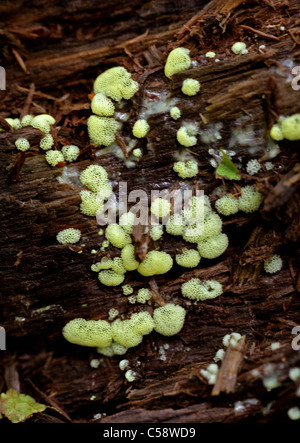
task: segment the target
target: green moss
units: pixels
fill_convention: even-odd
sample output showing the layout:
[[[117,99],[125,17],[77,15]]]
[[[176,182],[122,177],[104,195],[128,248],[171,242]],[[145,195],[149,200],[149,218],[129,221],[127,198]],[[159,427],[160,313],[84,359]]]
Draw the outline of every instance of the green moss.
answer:
[[[220,165],[218,167],[216,171],[216,172],[218,176],[226,178],[230,180],[240,180],[241,176],[239,171],[237,167],[235,166],[231,160],[223,150],[221,150],[222,156],[222,161]]]

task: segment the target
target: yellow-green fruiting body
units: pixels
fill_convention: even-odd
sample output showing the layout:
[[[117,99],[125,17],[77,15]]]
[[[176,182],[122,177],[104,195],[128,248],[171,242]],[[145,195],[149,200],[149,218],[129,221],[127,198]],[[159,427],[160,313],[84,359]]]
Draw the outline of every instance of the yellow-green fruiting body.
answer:
[[[239,210],[240,210],[246,213],[252,213],[258,210],[263,200],[263,197],[261,193],[257,190],[255,186],[246,186],[241,189],[241,196],[240,196],[238,201],[239,205]]]
[[[140,158],[142,154],[142,152],[140,148],[137,148],[133,150],[133,154],[136,158]]]
[[[172,215],[171,215],[169,220],[167,224],[166,225],[166,231],[170,234],[175,236],[179,236],[183,234],[185,225],[184,220],[181,214],[174,214]]]
[[[291,116],[284,119],[281,124],[281,130],[284,138],[288,140],[293,141],[300,140],[300,114],[295,114]]]
[[[123,355],[127,352],[127,348],[119,344],[120,343],[113,342],[111,346],[112,346],[112,348],[114,355]]]
[[[113,263],[111,269],[118,274],[123,275],[126,273],[126,270],[123,264],[122,258],[120,257],[116,257],[113,259]]]
[[[136,296],[134,295],[130,295],[132,296],[129,296],[127,300],[128,300],[129,303],[134,304],[136,303]]]
[[[196,145],[197,141],[196,135],[197,135],[198,130],[196,126],[192,124],[188,124],[190,125],[185,125],[180,128],[177,132],[177,140],[182,146],[189,147]]]
[[[98,347],[97,350],[98,353],[103,355],[107,357],[113,357],[114,355],[113,348],[112,350],[112,345],[105,347]]]
[[[238,199],[232,196],[224,196],[222,197],[216,201],[215,206],[218,212],[223,215],[227,216],[235,214],[239,211],[239,206]]]
[[[205,57],[210,58],[214,58],[216,55],[216,53],[212,51],[208,51],[205,55]]]
[[[50,132],[50,126],[54,124],[55,124],[55,120],[51,115],[45,114],[41,114],[34,117],[33,118],[30,123],[32,127],[38,129],[42,132],[46,134]]]
[[[94,83],[94,93],[102,93],[106,96],[114,100],[119,102],[123,98],[127,100],[132,98],[138,90],[139,86],[136,81],[132,80],[131,75],[124,67],[114,67],[107,70],[101,74],[97,77]]]
[[[218,257],[224,253],[228,247],[229,243],[229,242],[228,238],[226,234],[223,233],[218,235],[217,236],[211,237],[198,243],[198,250],[201,257],[209,259],[213,259]]]
[[[202,376],[206,379],[209,385],[213,385],[216,383],[217,377],[219,370],[219,368],[217,364],[211,364],[205,369],[201,369],[200,372]]]
[[[212,299],[217,297],[221,295],[223,291],[222,285],[218,282],[213,280],[201,281],[197,278],[193,278],[182,285],[181,291],[183,296],[191,300],[203,301],[208,299]]]
[[[174,164],[173,169],[174,171],[178,173],[179,177],[184,178],[182,179],[191,178],[197,175],[199,171],[198,170],[198,162],[195,160],[191,160],[187,161],[179,161]]]
[[[19,150],[23,152],[24,152],[30,149],[30,145],[29,141],[25,138],[20,138],[15,141],[15,145],[17,148]]]
[[[129,364],[129,361],[126,359],[122,360],[119,363],[119,367],[121,371],[123,371],[128,368]]]
[[[81,318],[77,318],[67,323],[63,329],[63,335],[66,340],[74,344],[90,347],[103,347],[110,346],[112,339],[112,330],[111,325],[107,322],[103,320],[86,320]]]
[[[94,263],[96,264],[91,265],[91,270],[94,272],[99,272],[102,270],[107,270],[112,269],[113,263],[114,263],[113,259],[107,258],[108,257],[103,257],[100,262]]]
[[[57,235],[57,241],[62,244],[74,244],[78,242],[80,240],[81,236],[81,231],[78,229],[70,228],[60,231]]]
[[[119,311],[117,309],[113,308],[111,308],[108,313],[108,318],[110,321],[114,319],[119,315]]]
[[[153,239],[151,240],[157,241],[162,237],[163,233],[163,226],[161,225],[156,225],[152,227],[150,231],[150,237]]]
[[[112,245],[116,247],[121,249],[132,242],[130,235],[126,233],[120,225],[116,224],[112,224],[107,226],[105,233],[107,240],[109,240]]]
[[[134,325],[128,320],[124,320],[116,319],[112,324],[112,336],[114,341],[127,348],[129,348],[137,346],[141,343],[143,339],[143,334],[139,333],[134,329]]]
[[[281,126],[280,124],[275,124],[271,129],[270,134],[271,138],[276,141],[282,141],[284,138],[282,131]]]
[[[81,201],[80,208],[81,213],[88,216],[96,216],[98,211],[102,208],[103,204],[103,201],[98,198],[96,194],[92,192],[87,190],[84,190],[80,192]]]
[[[16,118],[17,119],[13,119],[13,127],[15,130],[23,128],[22,127],[20,119]]]
[[[112,286],[118,286],[123,283],[124,279],[124,274],[119,274],[112,270],[104,270],[99,272],[98,277],[99,280],[103,285],[111,287]]]
[[[247,173],[250,175],[254,175],[260,171],[261,167],[261,165],[258,160],[254,159],[248,162],[246,166]]]
[[[127,244],[122,250],[121,252],[121,256],[123,263],[124,266],[127,271],[133,271],[137,269],[139,265],[139,263],[135,258],[135,254],[134,247],[132,244]]]
[[[125,376],[125,377],[128,382],[132,382],[136,380],[137,376],[137,373],[131,369],[130,369],[126,371]]]
[[[154,326],[154,330],[160,334],[166,336],[172,336],[178,334],[181,330],[184,324],[185,317],[186,313],[185,309],[178,305],[173,304],[169,303],[161,307],[154,310],[153,315]]]
[[[33,116],[28,114],[29,115],[25,115],[21,120],[21,124],[23,128],[24,127],[30,126],[33,118]]]
[[[74,145],[66,145],[68,146],[63,146],[62,151],[65,161],[69,162],[73,162],[76,161],[79,155],[80,151],[79,147]]]
[[[184,229],[182,236],[185,241],[191,243],[196,243],[202,239],[204,225],[200,223],[194,223],[196,224],[186,226]]]
[[[189,249],[183,249],[182,253],[181,254],[177,254],[175,258],[177,264],[183,267],[192,268],[197,267],[200,262],[201,258],[197,250]]]
[[[88,127],[88,132],[90,139],[91,143],[97,147],[102,146],[109,146],[115,141],[115,137],[118,130],[120,126],[117,121],[110,117],[100,117],[95,115],[91,115],[88,119],[87,123]]]
[[[179,119],[181,116],[181,112],[179,108],[175,106],[170,109],[170,113],[171,117],[175,120]]]
[[[170,52],[167,58],[165,66],[164,71],[166,77],[171,78],[174,74],[185,71],[186,70],[190,68],[191,64],[191,60],[189,55],[190,51],[187,49],[182,47],[178,47]]]
[[[141,311],[143,312],[133,313],[129,321],[135,331],[139,334],[143,335],[147,335],[151,333],[154,327],[154,322],[149,312],[145,311]]]
[[[183,235],[184,240],[193,243],[197,243],[201,241],[209,238],[214,237],[220,234],[222,230],[222,220],[218,214],[211,212],[205,219],[203,225],[200,223],[185,228]]]
[[[102,348],[100,346],[97,350],[97,352],[101,354],[106,356],[111,357],[115,355],[124,355],[127,351],[128,349],[125,347],[117,343],[113,342],[112,343],[110,346]]]
[[[46,152],[46,160],[50,165],[54,167],[58,164],[65,161],[62,153],[60,151],[50,150]]]
[[[15,129],[14,126],[14,119],[10,118],[5,118],[5,121],[14,129]],[[4,132],[4,130],[1,130],[1,132]]]
[[[80,178],[81,183],[93,192],[96,193],[100,193],[103,188],[107,189],[108,179],[107,173],[106,171],[102,166],[98,165],[90,165],[81,173]]]
[[[146,288],[142,288],[138,290],[137,297],[136,299],[138,303],[146,304],[145,303],[152,298],[152,292],[148,289]]]
[[[132,130],[134,136],[138,138],[144,138],[147,134],[149,130],[150,126],[149,125],[145,119],[140,119],[135,122],[135,123]]]
[[[97,116],[101,116],[108,117],[113,116],[115,109],[115,107],[111,99],[107,97],[102,93],[98,93],[94,95],[94,96],[91,103],[91,109],[93,113],[99,115]]]
[[[289,410],[287,412],[288,417],[293,421],[300,420],[300,411],[299,407],[295,406],[296,407],[289,408]]]
[[[231,48],[232,52],[236,54],[237,55],[243,54],[247,54],[248,52],[246,44],[243,42],[237,42],[233,44]]]
[[[127,285],[122,286],[122,290],[124,295],[126,296],[131,295],[134,291],[132,287],[132,285],[131,287],[128,283]]]
[[[120,216],[119,220],[119,224],[123,229],[123,230],[129,234],[132,234],[133,232],[134,225],[135,219],[135,214],[129,211],[129,212],[124,213]]]
[[[203,197],[192,197],[191,205],[187,206],[186,204],[182,212],[183,217],[187,225],[192,225],[197,222],[202,222],[203,217],[205,218],[209,216],[212,212],[210,202],[208,197],[204,195],[204,199]]]
[[[196,95],[200,90],[200,82],[194,79],[188,78],[190,79],[185,79],[183,82],[181,90],[185,95],[192,96]]]
[[[282,268],[283,263],[281,257],[278,255],[276,254],[274,255],[264,262],[264,268],[265,272],[270,273],[275,273],[281,270]]]
[[[173,264],[173,260],[171,256],[165,252],[161,251],[150,251],[146,256],[145,260],[140,264],[137,269],[140,274],[144,276],[150,276],[164,274],[168,272],[172,268]]]
[[[169,215],[171,211],[171,204],[168,200],[161,198],[157,198],[152,202],[150,210],[152,214],[154,214],[157,218],[161,218],[165,217]]]
[[[102,246],[101,250],[103,251],[104,249],[109,247],[110,243],[108,240],[104,240],[102,244]]]
[[[40,148],[45,151],[46,151],[50,150],[53,146],[54,144],[54,140],[51,134],[46,134],[40,141]]]

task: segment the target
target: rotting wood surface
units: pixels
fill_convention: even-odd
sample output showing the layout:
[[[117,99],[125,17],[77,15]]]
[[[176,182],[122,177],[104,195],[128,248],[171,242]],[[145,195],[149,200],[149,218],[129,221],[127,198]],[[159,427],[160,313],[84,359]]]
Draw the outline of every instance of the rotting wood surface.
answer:
[[[299,247],[300,227],[299,158],[298,143],[282,142],[280,154],[272,161],[275,169],[250,176],[242,169],[242,184],[257,184],[266,200],[258,214],[233,216],[224,222],[224,230],[230,238],[230,246],[222,257],[212,262],[201,262],[198,269],[184,272],[176,266],[167,276],[157,276],[151,283],[165,301],[173,300],[187,307],[187,321],[179,335],[168,339],[153,333],[126,355],[139,379],[128,385],[118,365],[120,358],[101,358],[99,369],[91,369],[89,360],[101,357],[92,349],[76,347],[64,341],[60,332],[65,323],[75,317],[105,319],[110,308],[117,307],[121,315],[134,310],[119,288],[109,289],[100,286],[89,267],[105,253],[90,254],[103,240],[95,219],[81,216],[78,180],[63,184],[58,181],[63,168],[49,168],[39,148],[40,131],[29,128],[0,134],[1,244],[1,308],[8,339],[7,350],[1,356],[1,391],[12,387],[58,409],[55,420],[119,422],[223,422],[287,420],[287,410],[296,404],[297,384],[289,379],[289,369],[300,365],[300,355],[291,348],[293,326],[299,325]],[[300,64],[299,36],[300,2],[267,0],[242,2],[237,0],[169,2],[153,0],[146,4],[138,0],[127,2],[70,1],[62,8],[59,1],[49,0],[42,9],[35,0],[25,15],[22,0],[16,3],[1,1],[1,63],[7,70],[7,91],[1,91],[1,117],[47,112],[54,116],[57,123],[53,133],[58,147],[72,143],[81,147],[81,156],[75,167],[81,171],[92,162],[100,162],[107,170],[111,180],[128,182],[128,190],[178,188],[180,183],[172,170],[177,145],[175,135],[181,123],[172,121],[168,113],[149,116],[150,132],[138,145],[144,152],[137,169],[127,169],[122,160],[110,153],[97,159],[87,137],[86,124],[93,81],[105,68],[118,64],[124,65],[141,85],[123,135],[128,134],[146,99],[168,90],[181,99],[178,104],[185,119],[202,120],[204,129],[212,123],[222,122],[221,137],[213,146],[215,150],[230,146],[233,132],[244,135],[242,142],[232,141],[244,166],[252,156],[250,148],[255,140],[256,154],[267,159],[267,133],[277,116],[299,112],[299,93],[291,88],[291,68]],[[241,358],[228,356],[223,362],[218,388],[213,389],[201,375],[222,345],[223,335],[234,331],[246,337]],[[180,293],[181,284],[192,277],[215,278],[225,287],[222,297],[200,304],[187,306]],[[167,53],[179,44],[188,47],[197,65],[170,81],[163,76],[163,67]],[[223,182],[215,178],[208,151],[211,146],[200,141],[191,150],[199,161],[200,173],[194,184],[209,194]],[[64,227],[80,228],[85,237],[83,253],[78,254],[79,248],[59,245],[54,237]],[[267,276],[262,269],[263,260],[278,251],[285,261],[281,273]],[[182,80],[191,76],[201,81],[201,94],[188,99],[180,93]],[[33,147],[25,155],[17,153],[13,142],[25,134]],[[161,248],[173,254],[182,248],[182,242],[163,236]],[[230,52],[231,45],[238,40],[246,41],[250,53],[237,57]],[[268,392],[261,381],[271,373],[279,380],[280,387]],[[129,274],[127,282],[138,288],[146,285],[141,276]],[[209,50],[214,50],[220,62],[210,61],[202,56]],[[238,193],[240,184],[226,181],[229,192]],[[33,417],[33,421],[51,421],[49,412]],[[167,341],[166,362],[160,359],[159,348]],[[282,344],[276,352],[269,347],[274,341]]]

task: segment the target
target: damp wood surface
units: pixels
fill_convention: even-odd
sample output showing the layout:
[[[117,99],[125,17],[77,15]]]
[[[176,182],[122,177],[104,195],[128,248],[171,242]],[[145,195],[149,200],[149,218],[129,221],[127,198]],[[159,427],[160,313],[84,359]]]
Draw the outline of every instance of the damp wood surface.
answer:
[[[297,384],[289,379],[289,370],[300,365],[300,354],[292,349],[292,329],[300,323],[299,308],[300,273],[299,260],[300,218],[300,179],[299,142],[280,142],[280,154],[271,160],[275,167],[268,171],[263,163],[268,157],[268,131],[279,116],[300,112],[299,91],[293,91],[291,69],[300,64],[300,0],[244,0],[170,2],[166,0],[101,2],[95,0],[60,2],[54,0],[32,1],[29,8],[24,0],[0,2],[1,65],[6,68],[7,90],[1,91],[0,126],[9,132],[0,132],[0,234],[1,324],[7,332],[7,350],[0,355],[0,391],[15,388],[54,408],[31,418],[32,423],[49,421],[201,423],[218,422],[287,422],[287,410],[297,403]],[[90,266],[108,254],[118,256],[117,248],[91,254],[93,248],[98,251],[104,239],[94,218],[83,216],[79,210],[81,188],[77,174],[91,163],[101,164],[107,171],[118,198],[118,181],[128,182],[128,190],[180,189],[180,181],[172,169],[175,153],[181,149],[175,139],[182,120],[174,121],[166,111],[148,116],[150,128],[147,138],[139,140],[136,146],[144,153],[134,168],[127,168],[123,160],[112,153],[96,156],[87,134],[86,121],[91,112],[89,97],[97,74],[114,65],[126,66],[140,86],[121,136],[128,136],[145,103],[168,92],[177,97],[183,120],[200,121],[204,132],[221,122],[221,138],[209,144],[201,140],[190,150],[199,162],[199,175],[189,183],[209,195],[213,204],[217,197],[212,192],[225,182],[229,192],[238,194],[242,185],[256,184],[266,199],[259,211],[251,215],[239,213],[224,220],[224,229],[231,243],[224,255],[212,261],[202,259],[198,268],[189,271],[176,265],[167,275],[146,279],[136,273],[127,273],[125,282],[137,289],[150,285],[165,302],[173,301],[187,308],[186,324],[177,336],[166,338],[152,332],[138,347],[130,349],[125,356],[138,375],[134,383],[127,383],[119,367],[120,357],[104,358],[93,349],[72,345],[64,340],[61,333],[63,326],[72,318],[106,319],[112,307],[125,315],[139,308],[130,304],[119,287],[111,289],[100,285]],[[57,148],[70,143],[81,148],[80,159],[69,167],[70,175],[62,179],[64,167],[50,168],[38,146],[43,133],[30,127],[11,132],[3,118],[47,112],[56,118],[52,132]],[[230,147],[236,150],[241,165],[242,181],[233,183],[216,178],[208,151],[212,147],[216,150]],[[219,280],[225,293],[217,299],[189,305],[181,294],[181,285],[193,277]],[[244,338],[238,349],[227,349],[215,386],[208,385],[200,370],[211,364],[225,334],[238,331]],[[190,48],[193,67],[169,80],[163,75],[163,68],[168,52],[179,45]],[[59,245],[55,238],[59,231],[71,227],[81,229],[84,247]],[[274,275],[264,273],[262,262],[276,252],[281,254],[285,266]],[[160,242],[161,249],[175,256],[185,246],[184,242],[165,234]],[[200,80],[201,92],[193,98],[181,94],[182,81],[190,77]],[[252,157],[262,159],[262,169],[256,176],[247,175],[245,166]],[[241,40],[247,42],[248,54],[235,57],[230,50],[233,43]],[[21,137],[29,138],[31,149],[24,154],[17,151],[14,142]],[[262,381],[272,372],[281,386],[268,392]],[[204,57],[209,50],[215,51],[219,62]],[[165,343],[169,344],[164,362],[159,351]],[[150,250],[156,245],[146,237],[144,246]],[[97,370],[90,367],[91,359],[100,359]],[[270,345],[279,342],[280,348],[273,352]],[[153,310],[152,301],[145,309]]]

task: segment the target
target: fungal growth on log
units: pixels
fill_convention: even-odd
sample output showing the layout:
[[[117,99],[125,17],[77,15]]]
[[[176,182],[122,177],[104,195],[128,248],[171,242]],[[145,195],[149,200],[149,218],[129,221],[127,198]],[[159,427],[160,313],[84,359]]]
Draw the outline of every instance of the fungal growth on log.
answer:
[[[300,164],[299,160],[300,118],[299,0],[279,1],[200,1],[174,2],[155,0],[133,4],[70,1],[62,6],[53,0],[46,0],[42,11],[37,0],[32,1],[30,14],[24,16],[25,0],[15,5],[5,1],[1,6],[1,63],[6,69],[7,88],[0,91],[1,272],[2,289],[0,327],[0,420],[4,422],[35,422],[137,423],[286,422],[299,420],[300,373],[300,267]]]

